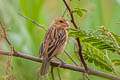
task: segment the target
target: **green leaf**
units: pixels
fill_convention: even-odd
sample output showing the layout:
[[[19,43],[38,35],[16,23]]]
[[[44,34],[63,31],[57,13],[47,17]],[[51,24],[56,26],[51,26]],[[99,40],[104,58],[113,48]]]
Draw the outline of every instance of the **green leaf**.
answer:
[[[79,31],[75,30],[77,31],[73,30],[75,31],[70,31],[69,34],[70,37],[79,38],[77,37],[83,38],[87,36],[87,34],[83,31]]]
[[[120,66],[120,59],[111,59],[111,60],[114,64],[116,66]]]
[[[112,32],[111,33],[118,44],[120,47],[120,36]]]
[[[112,39],[110,39],[101,33],[101,31],[97,31],[88,33],[88,32],[80,30],[70,30],[69,35],[70,37],[79,38],[80,38],[82,46],[83,46],[83,51],[84,55],[83,53],[85,60],[86,60],[90,63],[96,64],[95,65],[100,67],[101,68],[109,71],[113,71],[113,68],[107,59],[105,55],[105,50],[108,50],[114,52],[116,51],[116,49],[113,45],[113,42],[110,40]]]
[[[87,11],[86,9],[75,8],[72,12],[77,14],[77,15],[81,17],[84,16],[84,12],[88,12]]]
[[[101,34],[97,35],[99,34],[95,35],[97,34],[92,34],[95,32],[91,33],[88,33],[84,31],[80,30],[82,31],[77,30],[75,31],[76,30],[72,31],[72,29],[69,33],[69,36],[72,37],[76,38],[80,38],[82,44],[85,45],[83,44],[88,44],[92,46],[97,49],[101,50],[102,51],[106,49],[112,51],[112,52],[116,51],[116,48],[114,48],[113,42],[108,39]],[[102,35],[102,36],[101,37],[101,35]]]
[[[85,9],[80,9],[81,11],[86,12],[88,11]]]
[[[103,54],[99,54],[98,52],[99,51],[96,51],[98,54],[97,54],[92,51],[93,49],[92,48],[87,46],[86,49],[85,48],[83,52],[84,58],[84,59],[88,61],[89,63],[93,63],[97,66],[98,66],[103,69],[107,69],[106,70],[111,72],[113,69],[111,65],[104,59],[104,55]]]

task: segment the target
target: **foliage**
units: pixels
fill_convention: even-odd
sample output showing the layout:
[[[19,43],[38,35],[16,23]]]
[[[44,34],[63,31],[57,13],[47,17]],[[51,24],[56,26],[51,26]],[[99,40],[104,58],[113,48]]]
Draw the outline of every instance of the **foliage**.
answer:
[[[120,66],[120,59],[112,59],[111,61],[113,62],[115,66]]]
[[[119,48],[116,48],[116,46],[114,41],[113,39],[112,41],[110,36],[109,38],[107,34],[105,34],[104,30],[100,29],[96,31],[92,32],[94,31],[89,32],[91,31],[86,31],[71,29],[70,33],[69,34],[70,37],[79,38],[80,38],[83,48],[82,47],[83,51],[84,57],[89,63],[93,63],[97,66],[100,66],[100,68],[105,69],[109,71],[113,71],[113,68],[109,61],[108,59],[107,61],[105,54],[106,56],[106,50],[111,52],[114,53],[119,51]],[[118,39],[120,38],[120,36],[117,35],[112,32],[111,34],[113,34],[112,39],[114,38],[115,40],[116,38],[119,43]],[[119,60],[115,60],[113,61],[117,63],[115,65],[120,63],[117,61]]]
[[[72,12],[77,14],[77,15],[81,17],[84,16],[84,12],[88,12],[87,11],[86,9],[75,8]]]

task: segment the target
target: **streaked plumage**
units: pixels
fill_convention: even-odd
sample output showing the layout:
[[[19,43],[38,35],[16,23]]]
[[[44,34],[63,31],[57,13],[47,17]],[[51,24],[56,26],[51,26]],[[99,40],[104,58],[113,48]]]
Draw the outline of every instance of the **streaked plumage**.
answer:
[[[40,53],[39,53],[41,58],[42,56],[43,58],[41,71],[41,75],[45,75],[47,72],[48,74],[48,72],[50,61],[51,58],[58,55],[63,51],[66,44],[66,42],[68,38],[68,34],[66,30],[66,27],[69,27],[69,25],[66,19],[65,19],[61,17],[62,18],[57,18],[54,20],[50,26],[50,27],[47,31],[43,42],[40,49]]]

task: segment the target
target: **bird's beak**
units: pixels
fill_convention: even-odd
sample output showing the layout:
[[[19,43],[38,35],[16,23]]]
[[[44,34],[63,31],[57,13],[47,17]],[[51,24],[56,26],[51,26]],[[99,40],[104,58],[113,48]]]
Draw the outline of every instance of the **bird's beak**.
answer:
[[[66,20],[66,24],[68,25],[69,28],[69,22],[70,21]]]

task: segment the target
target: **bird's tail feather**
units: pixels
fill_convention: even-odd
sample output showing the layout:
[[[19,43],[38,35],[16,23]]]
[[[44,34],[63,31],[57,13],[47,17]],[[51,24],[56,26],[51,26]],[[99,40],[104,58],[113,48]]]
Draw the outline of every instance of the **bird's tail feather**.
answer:
[[[42,67],[40,73],[42,75],[43,75],[47,74],[49,70],[50,60],[43,59],[42,63]]]

